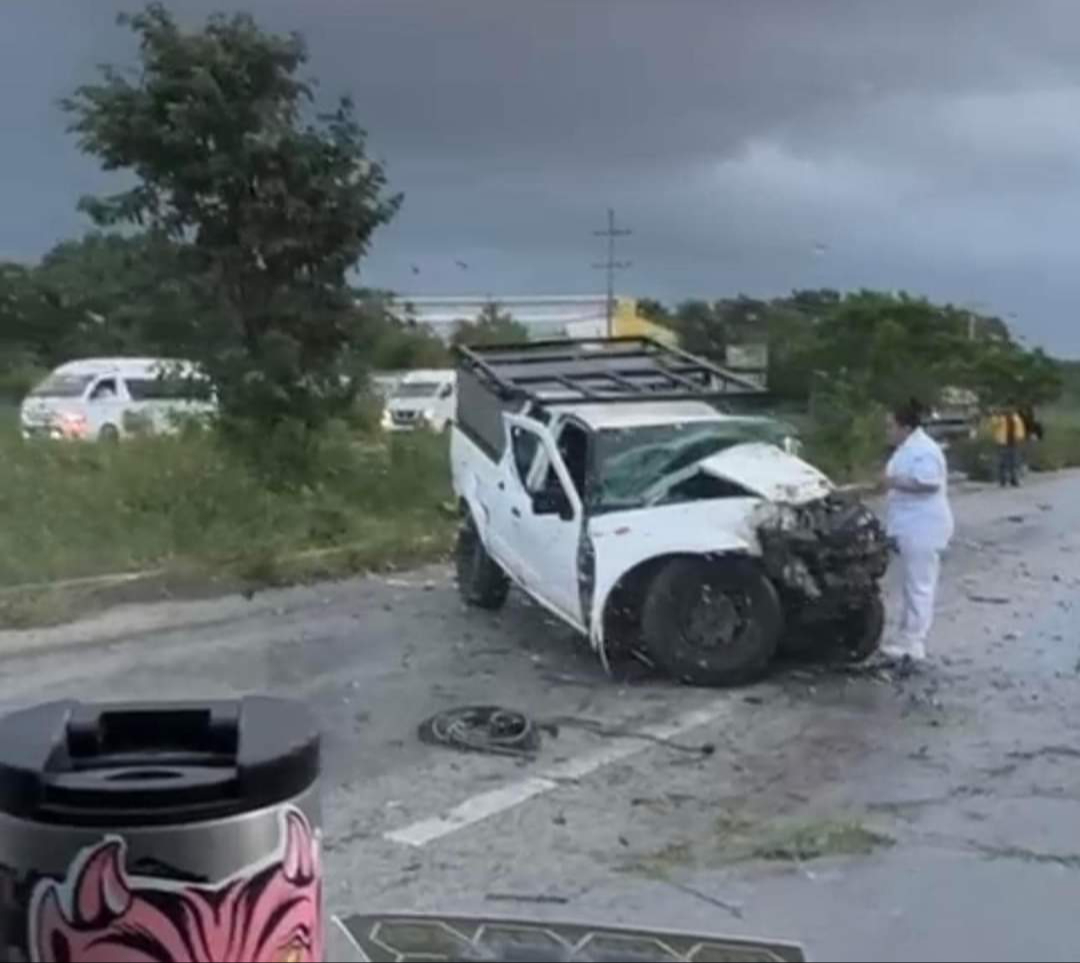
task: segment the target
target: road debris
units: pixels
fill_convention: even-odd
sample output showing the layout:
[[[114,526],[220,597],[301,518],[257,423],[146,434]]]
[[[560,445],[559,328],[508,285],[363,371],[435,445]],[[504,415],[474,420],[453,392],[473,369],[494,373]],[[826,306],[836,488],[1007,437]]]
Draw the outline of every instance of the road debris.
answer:
[[[737,919],[743,919],[742,907],[738,904],[729,902],[713,896],[689,885],[669,879],[665,879],[666,884],[679,891],[685,893],[716,907],[724,910]]]
[[[539,727],[548,732],[554,737],[558,736],[560,728],[576,728],[601,737],[647,741],[671,750],[692,755],[707,757],[714,755],[717,747],[712,743],[688,744],[664,738],[622,726],[612,726],[597,720],[571,716],[562,716],[546,720]]]
[[[517,711],[494,706],[470,706],[442,711],[421,723],[417,733],[421,741],[431,745],[453,748],[463,751],[518,757],[533,758],[540,747],[541,739],[539,730],[527,716]]]
[[[569,898],[559,896],[542,894],[487,893],[485,899],[490,902],[513,902],[539,904],[565,905],[570,902]]]

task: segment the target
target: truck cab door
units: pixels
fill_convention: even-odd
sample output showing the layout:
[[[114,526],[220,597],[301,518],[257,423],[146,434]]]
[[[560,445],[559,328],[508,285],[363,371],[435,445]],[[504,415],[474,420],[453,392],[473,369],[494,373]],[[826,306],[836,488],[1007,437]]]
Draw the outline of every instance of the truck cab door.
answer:
[[[583,504],[548,429],[532,419],[505,414],[508,437],[502,465],[499,530],[500,547],[504,562],[524,588],[539,601],[581,629],[585,626],[580,599],[577,561],[583,523]]]

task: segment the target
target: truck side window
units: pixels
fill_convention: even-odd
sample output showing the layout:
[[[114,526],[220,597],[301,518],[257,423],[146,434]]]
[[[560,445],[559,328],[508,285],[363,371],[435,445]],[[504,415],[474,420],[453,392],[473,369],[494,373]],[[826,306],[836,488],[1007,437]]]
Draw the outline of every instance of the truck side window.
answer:
[[[515,426],[511,432],[512,445],[514,462],[518,475],[524,487],[529,491],[529,478],[540,444],[539,436]]]
[[[564,426],[559,435],[557,446],[572,481],[580,497],[584,499],[588,460],[588,435],[581,427],[569,421]]]

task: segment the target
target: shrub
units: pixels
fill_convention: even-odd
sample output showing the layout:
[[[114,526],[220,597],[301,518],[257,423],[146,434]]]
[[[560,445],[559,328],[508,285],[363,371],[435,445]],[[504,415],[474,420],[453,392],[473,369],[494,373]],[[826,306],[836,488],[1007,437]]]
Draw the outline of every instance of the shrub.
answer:
[[[991,481],[997,478],[996,453],[994,444],[989,438],[981,436],[973,439],[958,439],[951,444],[947,453],[947,457],[950,469],[964,474],[970,479],[976,481]]]
[[[884,408],[861,395],[849,386],[835,384],[816,395],[812,402],[809,422],[805,435],[805,458],[838,482],[864,480],[874,475],[883,465],[886,444]]]
[[[1050,412],[1045,419],[1045,434],[1043,440],[1029,440],[1023,447],[1023,461],[1030,470],[1036,472],[1049,472],[1080,466],[1080,420],[1072,412]],[[972,481],[994,481],[997,477],[997,449],[991,437],[984,431],[976,438],[957,441],[948,449],[950,467],[967,475]]]
[[[1040,441],[1031,441],[1025,447],[1025,459],[1032,471],[1055,471],[1073,467],[1080,467],[1080,425],[1057,422],[1049,419],[1044,438]]]

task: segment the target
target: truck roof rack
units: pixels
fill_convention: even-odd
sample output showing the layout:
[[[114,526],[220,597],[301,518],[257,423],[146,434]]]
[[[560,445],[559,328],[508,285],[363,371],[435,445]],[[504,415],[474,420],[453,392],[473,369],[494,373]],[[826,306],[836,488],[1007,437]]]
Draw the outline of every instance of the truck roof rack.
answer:
[[[456,347],[459,363],[504,400],[529,400],[545,406],[590,403],[699,400],[709,402],[750,398],[760,401],[767,397],[765,390],[746,377],[645,336],[531,341],[517,344]]]

